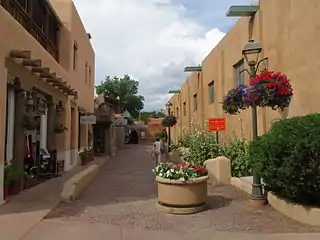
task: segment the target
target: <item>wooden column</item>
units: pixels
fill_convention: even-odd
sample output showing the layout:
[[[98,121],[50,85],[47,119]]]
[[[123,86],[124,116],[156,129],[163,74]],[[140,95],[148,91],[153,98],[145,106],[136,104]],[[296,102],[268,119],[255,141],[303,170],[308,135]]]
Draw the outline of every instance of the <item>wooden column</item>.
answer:
[[[56,150],[55,135],[54,129],[55,125],[56,115],[56,104],[54,100],[52,98],[48,103],[47,108],[48,106],[47,117],[47,147],[48,151],[51,151]]]
[[[15,98],[15,112],[14,133],[14,142],[13,163],[18,169],[23,170],[24,168],[24,149],[25,151],[24,143],[25,145],[24,130],[25,115],[26,107],[26,102],[25,91],[21,89],[17,90],[16,89]]]

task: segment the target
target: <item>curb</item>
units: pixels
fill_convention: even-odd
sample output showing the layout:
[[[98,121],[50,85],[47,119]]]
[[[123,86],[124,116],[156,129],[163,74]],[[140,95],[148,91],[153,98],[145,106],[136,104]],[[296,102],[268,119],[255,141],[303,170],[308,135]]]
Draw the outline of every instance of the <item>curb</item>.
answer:
[[[249,182],[242,180],[241,179],[236,177],[232,177],[231,180],[231,185],[232,185],[241,190],[247,193],[247,194],[251,194],[252,192],[252,186]]]
[[[314,226],[320,226],[320,208],[303,206],[304,205],[297,204],[281,198],[277,196],[271,192],[267,192],[267,200],[270,205],[277,211],[294,220],[301,223]],[[248,181],[235,177],[231,177],[231,184],[237,188],[249,194],[251,194],[252,185]]]
[[[83,192],[90,184],[94,178],[98,175],[100,169],[107,161],[110,157],[103,157],[105,158],[101,159],[95,161],[87,167],[74,175],[67,180],[63,185],[60,197],[61,197],[60,203],[61,202],[71,202],[78,198]]]

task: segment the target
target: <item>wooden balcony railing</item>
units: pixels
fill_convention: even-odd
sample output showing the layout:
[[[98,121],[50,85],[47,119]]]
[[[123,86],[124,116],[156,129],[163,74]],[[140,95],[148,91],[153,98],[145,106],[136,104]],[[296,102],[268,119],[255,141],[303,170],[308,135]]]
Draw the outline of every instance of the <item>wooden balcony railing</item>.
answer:
[[[57,44],[53,43],[58,41],[56,40],[50,40],[49,35],[50,34],[46,34],[44,30],[39,27],[34,21],[30,15],[20,4],[17,0],[1,0],[1,6],[5,8],[27,31],[45,48],[47,52],[51,54],[54,59],[58,62],[59,62],[59,53]]]

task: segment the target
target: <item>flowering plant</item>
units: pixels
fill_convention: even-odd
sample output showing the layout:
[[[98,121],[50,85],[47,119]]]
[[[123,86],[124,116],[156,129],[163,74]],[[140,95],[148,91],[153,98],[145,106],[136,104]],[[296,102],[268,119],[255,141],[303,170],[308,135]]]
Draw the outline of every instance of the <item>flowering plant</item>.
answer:
[[[59,124],[58,122],[55,126],[54,131],[57,133],[63,133],[63,132],[68,130],[68,128],[63,124]]]
[[[168,115],[164,117],[162,121],[162,125],[165,127],[170,127],[174,126],[177,122],[177,120],[175,116],[171,115]]]
[[[240,110],[245,110],[247,107],[244,103],[243,99],[244,93],[247,88],[247,86],[242,84],[228,91],[227,95],[225,96],[222,105],[223,103],[223,109],[225,113],[229,114],[234,115],[240,112]]]
[[[254,106],[265,107],[270,107],[274,110],[279,109],[283,110],[289,106],[293,93],[293,89],[287,76],[281,73],[277,72],[269,71],[265,71],[258,75],[257,75],[250,79],[249,87],[245,89],[244,94],[244,102],[245,106],[250,107]]]
[[[196,167],[191,163],[176,164],[170,163],[160,163],[160,164],[156,166],[153,170],[156,176],[167,179],[178,180],[183,181],[187,181],[191,179],[198,178],[204,176],[208,174],[206,169],[201,167]]]

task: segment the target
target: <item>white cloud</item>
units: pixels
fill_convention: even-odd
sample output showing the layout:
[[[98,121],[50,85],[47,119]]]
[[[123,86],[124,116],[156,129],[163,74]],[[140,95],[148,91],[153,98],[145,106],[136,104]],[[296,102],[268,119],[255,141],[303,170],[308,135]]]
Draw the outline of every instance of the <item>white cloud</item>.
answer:
[[[193,21],[184,17],[185,9],[180,5],[173,5],[170,0],[96,0],[92,1],[84,0],[75,0],[76,5],[88,32],[90,32],[96,53],[96,83],[100,82],[106,75],[119,76],[127,74],[139,80],[141,93],[146,97],[145,106],[147,110],[162,108],[167,96],[168,90],[179,87],[186,77],[183,71],[184,65],[198,64],[219,41],[225,34],[215,28],[209,31]]]

